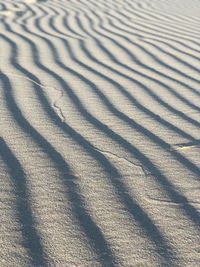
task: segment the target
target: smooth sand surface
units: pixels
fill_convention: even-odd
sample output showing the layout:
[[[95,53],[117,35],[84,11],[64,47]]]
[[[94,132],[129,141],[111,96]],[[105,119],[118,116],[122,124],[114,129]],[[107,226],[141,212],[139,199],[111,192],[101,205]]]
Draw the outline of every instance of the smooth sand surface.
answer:
[[[200,267],[200,45],[200,0],[26,0],[0,0],[0,183],[0,267],[126,267]]]

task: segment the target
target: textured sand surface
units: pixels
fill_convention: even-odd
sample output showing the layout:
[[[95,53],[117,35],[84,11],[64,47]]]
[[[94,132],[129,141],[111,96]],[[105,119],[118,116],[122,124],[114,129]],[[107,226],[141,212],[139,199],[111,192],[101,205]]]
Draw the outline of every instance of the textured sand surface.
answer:
[[[14,0],[0,0],[0,187],[0,267],[44,267],[48,266],[65,267],[200,267],[200,81],[200,0],[194,0]]]

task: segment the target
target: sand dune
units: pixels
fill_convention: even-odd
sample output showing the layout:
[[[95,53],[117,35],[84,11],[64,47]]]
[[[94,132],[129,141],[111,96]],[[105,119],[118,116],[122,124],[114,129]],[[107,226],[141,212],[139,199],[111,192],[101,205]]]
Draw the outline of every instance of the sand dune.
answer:
[[[43,266],[91,267],[96,266],[152,267],[161,266],[195,267],[200,265],[200,97],[200,17],[200,1],[196,0],[107,0],[0,0],[0,31],[1,47],[0,70],[0,208],[0,267]]]

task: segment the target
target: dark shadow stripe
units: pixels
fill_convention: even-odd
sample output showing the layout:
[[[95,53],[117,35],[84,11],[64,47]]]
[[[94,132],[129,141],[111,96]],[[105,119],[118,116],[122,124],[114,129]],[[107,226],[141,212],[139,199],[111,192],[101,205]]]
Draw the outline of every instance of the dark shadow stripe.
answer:
[[[20,224],[23,238],[23,244],[25,248],[30,256],[31,264],[34,266],[48,266],[47,263],[46,254],[43,248],[41,238],[37,230],[36,222],[33,213],[31,209],[30,197],[30,193],[27,185],[27,181],[26,176],[20,163],[14,154],[6,143],[3,138],[0,137],[0,153],[2,158],[7,166],[9,171],[10,178],[14,186],[14,191],[16,202],[16,214]],[[7,81],[4,75],[2,77],[5,90],[9,90],[8,86]]]

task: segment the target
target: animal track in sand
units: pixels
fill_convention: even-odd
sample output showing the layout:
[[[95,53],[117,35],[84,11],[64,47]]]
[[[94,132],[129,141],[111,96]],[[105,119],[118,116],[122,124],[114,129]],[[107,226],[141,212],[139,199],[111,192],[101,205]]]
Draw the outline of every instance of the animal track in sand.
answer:
[[[61,120],[62,122],[65,121],[65,118],[62,112],[62,109],[59,107],[58,102],[63,96],[63,91],[62,89],[58,89],[54,87],[46,85],[45,85],[38,83],[35,81],[22,75],[13,74],[12,72],[9,72],[6,74],[21,78],[25,79],[40,87],[41,88],[46,89],[50,89],[55,91],[55,90],[59,92],[60,93],[58,97],[53,101],[52,102],[51,104],[54,109],[56,112],[58,116]]]
[[[126,164],[133,165],[136,167],[140,168],[146,177],[147,176],[151,174],[145,169],[145,167],[143,165],[132,161],[124,157],[118,155],[110,151],[106,151],[98,148],[95,146],[94,146],[96,150],[97,150],[101,153],[108,156],[108,157],[115,158],[116,158],[126,163]]]

